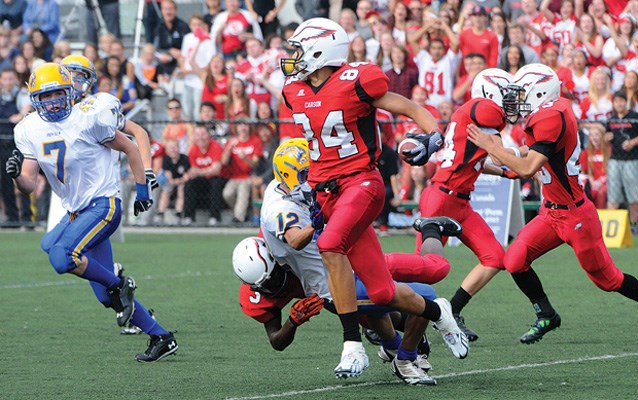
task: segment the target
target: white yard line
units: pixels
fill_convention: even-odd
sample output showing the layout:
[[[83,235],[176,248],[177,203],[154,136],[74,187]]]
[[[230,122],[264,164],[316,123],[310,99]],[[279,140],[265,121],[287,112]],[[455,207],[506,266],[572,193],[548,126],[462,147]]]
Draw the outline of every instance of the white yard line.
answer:
[[[69,286],[81,284],[85,284],[87,282],[81,279],[75,279],[71,280],[65,280],[46,282],[29,282],[0,285],[0,290],[9,289],[22,289],[46,287]],[[135,279],[140,281],[149,280],[174,279],[193,277],[206,276],[212,275],[211,271],[187,271],[176,274],[166,275],[149,275],[135,276]]]
[[[452,373],[434,376],[436,379],[441,379],[472,375],[477,375],[495,372],[519,370],[520,369],[539,368],[557,365],[568,364],[573,364],[590,361],[596,361],[617,359],[638,356],[638,353],[623,353],[615,355],[608,355],[585,357],[563,360],[559,360],[543,363],[512,365],[498,368],[473,370],[469,371]],[[381,381],[367,382],[345,385],[336,385],[313,389],[292,391],[271,394],[259,396],[239,397],[226,398],[226,400],[256,400],[295,396],[315,393],[330,392],[356,388],[387,384],[397,384],[402,383],[397,380],[387,381]]]

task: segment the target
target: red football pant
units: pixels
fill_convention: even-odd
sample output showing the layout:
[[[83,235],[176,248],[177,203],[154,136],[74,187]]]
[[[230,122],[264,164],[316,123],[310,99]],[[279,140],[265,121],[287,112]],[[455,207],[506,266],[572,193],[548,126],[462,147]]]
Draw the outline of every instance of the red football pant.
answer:
[[[385,258],[376,234],[371,224],[382,210],[385,197],[385,188],[380,173],[376,170],[359,173],[349,177],[338,180],[339,188],[336,194],[332,193],[318,192],[317,199],[326,218],[327,223],[317,242],[320,252],[332,252],[347,255],[354,271],[365,285],[370,299],[376,304],[384,305],[389,303],[394,297],[396,290],[395,284],[385,262]]]
[[[458,238],[473,251],[483,266],[503,269],[503,259],[505,252],[502,245],[498,241],[491,229],[485,221],[471,206],[469,201],[441,191],[438,184],[434,183],[423,190],[419,204],[420,214],[425,217],[444,216],[453,218],[463,225],[463,232]],[[418,233],[416,239],[416,246],[415,253],[420,254],[422,243],[422,235]],[[447,237],[443,237],[443,244],[447,241]]]
[[[428,284],[434,284],[440,281],[447,276],[450,270],[450,262],[441,255],[433,254],[427,254],[423,256],[412,253],[391,253],[385,255],[386,263],[389,270],[394,280],[398,282],[414,282]]]
[[[601,224],[594,204],[586,199],[584,205],[572,210],[558,210],[541,207],[540,214],[527,224],[519,233],[517,237],[507,250],[504,261],[505,267],[509,273],[519,273],[527,271],[534,260],[565,242],[572,247],[581,266],[587,273],[592,282],[601,289],[607,291],[618,291],[623,281],[624,275],[615,265],[603,241]]]

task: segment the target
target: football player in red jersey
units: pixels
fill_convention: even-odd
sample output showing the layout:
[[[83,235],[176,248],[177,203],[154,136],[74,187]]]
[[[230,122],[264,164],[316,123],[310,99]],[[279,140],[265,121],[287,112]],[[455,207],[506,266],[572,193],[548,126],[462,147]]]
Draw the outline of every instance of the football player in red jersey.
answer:
[[[386,265],[379,241],[371,224],[382,209],[385,195],[384,185],[376,165],[381,149],[380,136],[375,117],[375,108],[381,108],[396,114],[403,114],[413,119],[425,133],[417,137],[422,143],[409,152],[411,163],[425,163],[430,153],[438,150],[442,142],[436,121],[429,112],[401,96],[388,91],[388,78],[377,65],[362,63],[346,64],[349,43],[347,35],[341,26],[329,19],[315,18],[302,23],[287,41],[296,49],[292,58],[281,58],[281,69],[287,77],[283,91],[284,102],[292,110],[295,123],[301,127],[309,144],[311,158],[308,183],[317,193],[317,201],[328,222],[317,243],[329,274],[329,285],[344,331],[344,348],[340,363],[335,370],[336,377],[343,378],[360,375],[368,364],[358,327],[354,270],[366,287],[370,298],[376,304],[387,305],[414,315],[421,315],[432,321],[446,321],[439,327],[455,336],[459,340],[467,340],[454,322],[448,300],[442,299],[428,300],[418,295],[407,286],[394,283]]]
[[[515,174],[492,165],[486,165],[487,152],[468,141],[467,128],[468,124],[475,124],[493,135],[499,135],[505,126],[506,121],[502,106],[502,96],[512,77],[508,72],[495,68],[490,68],[479,73],[474,80],[471,90],[472,99],[460,107],[452,116],[446,132],[444,148],[437,154],[441,161],[440,167],[431,180],[431,185],[425,188],[420,198],[419,209],[422,216],[428,217],[445,215],[453,218],[470,229],[465,229],[458,238],[472,250],[479,260],[479,264],[468,274],[451,300],[452,310],[458,326],[462,329],[470,341],[478,340],[478,334],[466,327],[460,313],[469,300],[497,274],[503,267],[504,250],[487,223],[472,207],[469,200],[474,184],[481,172],[515,178]],[[417,234],[416,253],[422,252],[422,236]],[[416,220],[414,225],[415,229],[420,230],[420,220]]]
[[[543,183],[542,190],[544,201],[539,214],[523,228],[507,250],[504,259],[504,265],[520,289],[532,302],[537,318],[529,330],[519,339],[523,343],[534,343],[561,324],[561,319],[548,300],[538,276],[531,267],[531,263],[542,255],[564,243],[572,247],[581,266],[596,286],[605,291],[615,291],[632,300],[638,301],[638,281],[634,276],[624,273],[616,267],[603,241],[601,225],[595,206],[584,194],[578,180],[580,147],[577,122],[569,100],[560,97],[560,82],[551,68],[541,64],[529,64],[518,71],[503,100],[504,109],[510,123],[522,116],[527,118],[525,127],[527,143],[529,150],[525,157],[520,158],[504,150],[501,143],[475,126],[468,127],[470,140],[498,159],[521,177],[528,178],[539,172]]]

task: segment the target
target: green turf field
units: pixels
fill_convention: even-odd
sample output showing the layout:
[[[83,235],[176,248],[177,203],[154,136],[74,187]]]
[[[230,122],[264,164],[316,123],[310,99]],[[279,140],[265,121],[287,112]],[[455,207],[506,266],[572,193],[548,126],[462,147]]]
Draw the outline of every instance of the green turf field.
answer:
[[[376,356],[376,347],[365,343],[372,364],[360,379],[338,382],[332,373],[341,352],[339,319],[325,311],[300,328],[295,342],[282,354],[271,349],[262,326],[241,314],[237,298],[238,281],[233,276],[230,261],[231,251],[242,235],[157,235],[127,234],[125,244],[114,244],[116,257],[136,279],[139,288],[135,295],[148,307],[155,309],[159,321],[170,330],[178,330],[179,354],[154,364],[138,364],[132,357],[146,348],[146,336],[120,336],[113,312],[98,304],[86,282],[73,276],[58,276],[49,265],[46,255],[39,250],[40,233],[1,232],[0,237],[0,399],[252,399],[273,398],[306,399],[634,399],[638,397],[637,305],[621,296],[600,291],[587,278],[568,247],[558,249],[537,262],[537,270],[553,303],[562,316],[563,326],[535,345],[519,345],[518,338],[535,318],[531,307],[506,273],[499,274],[464,310],[467,324],[481,334],[466,360],[453,359],[437,332],[428,332],[434,348],[430,358],[439,384],[435,387],[410,387],[401,383]],[[440,296],[451,297],[463,276],[477,262],[466,248],[447,249],[453,268],[448,278],[436,286]],[[638,276],[638,249],[612,251],[613,257],[622,269]],[[385,251],[410,251],[414,244],[412,235],[381,239]]]

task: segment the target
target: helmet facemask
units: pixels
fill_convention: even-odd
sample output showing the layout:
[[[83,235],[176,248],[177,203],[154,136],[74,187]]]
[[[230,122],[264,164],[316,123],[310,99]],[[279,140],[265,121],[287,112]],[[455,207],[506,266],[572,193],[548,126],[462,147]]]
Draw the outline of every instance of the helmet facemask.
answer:
[[[69,86],[64,88],[57,88],[52,90],[35,93],[30,96],[33,106],[43,120],[50,122],[58,122],[67,118],[71,113],[73,105],[74,93],[73,87]],[[45,100],[40,100],[41,96],[46,93],[53,92],[59,90],[63,90],[65,95]]]
[[[532,110],[531,104],[526,103],[525,99],[526,99],[525,89],[517,85],[509,85],[505,90],[505,94],[503,95],[502,106],[508,122],[515,124],[519,119],[521,117],[525,118]]]
[[[270,297],[278,298],[282,296],[287,283],[289,274],[284,267],[276,264],[270,274],[263,281],[250,285],[251,290],[259,292]]]

